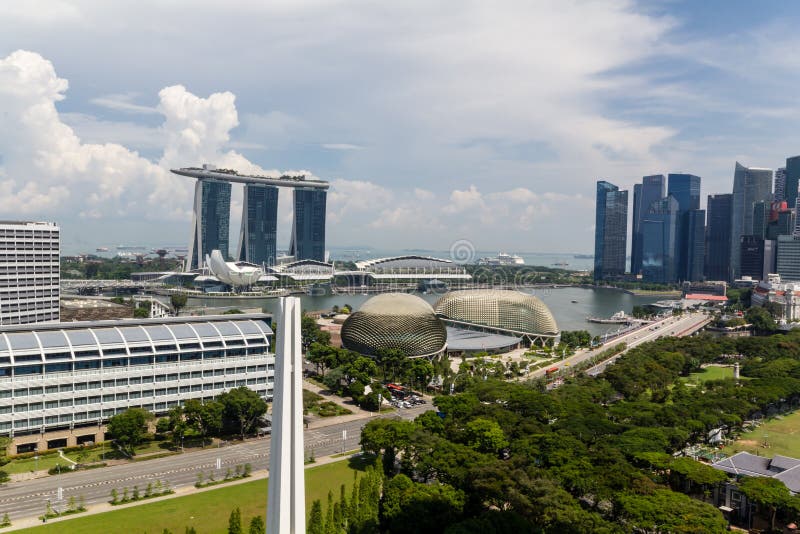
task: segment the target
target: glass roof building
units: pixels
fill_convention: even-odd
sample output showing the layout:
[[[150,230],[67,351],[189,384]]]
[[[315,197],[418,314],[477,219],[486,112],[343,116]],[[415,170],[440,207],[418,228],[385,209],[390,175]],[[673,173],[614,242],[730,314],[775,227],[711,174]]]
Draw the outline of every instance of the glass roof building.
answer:
[[[241,386],[248,386],[266,399],[271,399],[274,356],[270,351],[271,328],[269,316],[261,314],[238,315],[132,320],[60,323],[0,328],[0,434],[15,437],[15,442],[24,445],[27,436],[36,435],[31,442],[51,431],[66,430],[77,436],[81,427],[103,424],[112,416],[132,407],[139,407],[160,415],[190,399],[210,400],[225,391]]]

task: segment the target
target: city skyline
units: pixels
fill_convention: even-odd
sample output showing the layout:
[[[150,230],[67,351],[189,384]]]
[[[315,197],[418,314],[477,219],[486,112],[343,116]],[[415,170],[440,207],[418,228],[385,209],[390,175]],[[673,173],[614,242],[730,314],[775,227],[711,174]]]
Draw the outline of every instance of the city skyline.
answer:
[[[192,188],[165,177],[169,167],[211,163],[248,172],[274,169],[303,171],[330,180],[328,241],[331,246],[375,246],[382,243],[440,249],[461,238],[471,238],[477,248],[585,252],[593,248],[592,183],[606,178],[626,190],[642,176],[668,169],[702,176],[707,192],[727,192],[733,162],[777,169],[800,147],[800,136],[789,127],[797,106],[783,88],[793,82],[791,28],[800,17],[800,8],[772,1],[754,6],[739,1],[725,10],[689,2],[560,3],[558,11],[542,4],[502,7],[467,6],[456,13],[425,5],[360,9],[359,16],[345,17],[347,3],[264,6],[242,0],[222,23],[208,6],[120,4],[113,14],[94,1],[64,0],[49,10],[14,6],[0,7],[0,105],[8,124],[0,138],[1,174],[8,217],[58,220],[62,224],[65,249],[90,251],[94,246],[147,241],[187,242]],[[233,191],[231,231],[240,228],[241,192]],[[281,229],[291,225],[291,200],[278,207]],[[199,36],[212,29],[225,33],[226,39],[211,44]],[[552,48],[568,50],[553,62]],[[174,31],[187,25],[199,31]]]

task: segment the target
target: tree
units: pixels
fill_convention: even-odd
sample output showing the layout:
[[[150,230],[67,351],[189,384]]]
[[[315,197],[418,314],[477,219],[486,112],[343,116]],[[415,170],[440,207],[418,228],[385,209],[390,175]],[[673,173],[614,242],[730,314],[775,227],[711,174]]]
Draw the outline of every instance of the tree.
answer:
[[[241,519],[241,511],[237,506],[231,513],[229,517],[228,534],[243,534]]]
[[[115,441],[120,449],[131,456],[135,454],[135,447],[144,441],[147,431],[147,425],[149,421],[153,420],[154,416],[149,412],[140,408],[130,408],[124,412],[114,416],[109,419],[108,428],[108,433]]]
[[[311,508],[308,522],[306,526],[306,532],[309,534],[325,534],[325,530],[322,509],[320,500],[315,500],[313,503]]]
[[[266,526],[263,517],[258,515],[251,519],[249,527],[249,534],[266,534]]]
[[[226,425],[236,427],[242,439],[244,439],[247,433],[251,432],[261,416],[265,414],[267,410],[267,404],[257,393],[244,386],[241,386],[220,395],[217,400],[223,406],[223,421]]]
[[[775,521],[777,510],[789,504],[791,497],[789,490],[782,481],[776,479],[764,477],[745,477],[739,485],[741,490],[750,501],[756,503],[758,507],[764,511],[768,511],[770,515],[771,530],[775,530]]]
[[[436,483],[426,484],[414,482],[402,473],[389,480],[384,490],[381,515],[387,530],[393,533],[442,532],[446,526],[460,519],[465,503],[465,494],[449,485]]]
[[[774,331],[777,327],[775,320],[769,311],[761,307],[756,306],[749,308],[745,314],[745,318],[748,323],[752,324],[755,329],[762,332],[769,332]]]
[[[313,343],[318,343],[324,345],[328,345],[330,342],[330,333],[321,330],[317,322],[313,317],[303,314],[301,321],[301,337],[303,348],[307,350],[311,345]]]
[[[222,430],[223,424],[223,407],[219,402],[215,401],[204,403],[196,399],[191,399],[186,401],[184,408],[184,413],[187,423],[199,433],[204,439],[210,436],[217,435]]]
[[[180,310],[186,306],[187,302],[187,295],[184,293],[172,293],[170,296],[170,302],[175,311],[176,316],[179,315]]]
[[[623,519],[628,531],[637,532],[689,532],[722,533],[727,531],[727,522],[722,515],[719,510],[709,504],[698,501],[680,493],[665,489],[657,489],[649,495],[641,495],[630,493],[621,495],[618,500],[619,514]]]
[[[496,454],[501,450],[509,445],[499,424],[495,421],[482,418],[477,418],[467,424],[466,432],[469,445],[480,452]]]

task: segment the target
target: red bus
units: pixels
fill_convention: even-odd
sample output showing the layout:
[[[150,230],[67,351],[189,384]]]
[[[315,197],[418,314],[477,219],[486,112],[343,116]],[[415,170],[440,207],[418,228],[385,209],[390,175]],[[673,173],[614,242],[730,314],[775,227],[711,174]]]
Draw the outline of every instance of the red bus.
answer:
[[[557,367],[553,367],[551,368],[546,370],[546,375],[549,375],[554,373],[558,371],[560,369]]]

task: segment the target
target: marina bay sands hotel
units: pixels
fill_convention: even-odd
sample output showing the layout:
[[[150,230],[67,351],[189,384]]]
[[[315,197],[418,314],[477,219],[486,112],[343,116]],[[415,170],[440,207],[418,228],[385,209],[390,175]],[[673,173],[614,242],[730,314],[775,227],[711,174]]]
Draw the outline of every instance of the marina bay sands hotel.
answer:
[[[217,248],[227,259],[229,252],[231,183],[244,183],[243,210],[236,259],[259,265],[274,266],[277,261],[277,231],[278,187],[292,188],[294,213],[289,254],[297,260],[325,261],[326,200],[329,182],[307,179],[304,175],[269,177],[240,174],[232,170],[218,169],[208,164],[201,168],[189,168],[171,169],[172,173],[196,179],[191,237],[185,266],[186,271],[203,267],[206,255]]]

